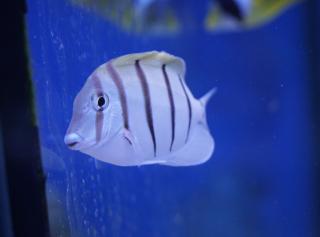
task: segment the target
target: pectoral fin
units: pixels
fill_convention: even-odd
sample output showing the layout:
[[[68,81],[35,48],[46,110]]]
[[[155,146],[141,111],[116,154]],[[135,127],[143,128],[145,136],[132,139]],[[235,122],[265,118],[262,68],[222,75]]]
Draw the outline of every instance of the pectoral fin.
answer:
[[[133,135],[128,129],[123,129],[123,131],[122,131],[124,139],[126,139],[126,140],[130,146],[132,146],[134,150],[137,150],[138,149],[138,145],[137,140]]]

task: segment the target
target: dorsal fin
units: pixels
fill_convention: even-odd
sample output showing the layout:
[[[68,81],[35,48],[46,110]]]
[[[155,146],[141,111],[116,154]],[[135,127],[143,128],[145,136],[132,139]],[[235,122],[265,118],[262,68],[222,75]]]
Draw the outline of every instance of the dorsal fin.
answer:
[[[116,58],[112,60],[112,64],[116,67],[126,66],[135,64],[136,60],[139,60],[141,64],[150,65],[157,67],[161,67],[164,64],[176,71],[181,77],[182,78],[184,78],[185,74],[185,63],[183,59],[170,54],[163,51],[159,52],[160,51],[148,51],[148,52],[129,54]]]

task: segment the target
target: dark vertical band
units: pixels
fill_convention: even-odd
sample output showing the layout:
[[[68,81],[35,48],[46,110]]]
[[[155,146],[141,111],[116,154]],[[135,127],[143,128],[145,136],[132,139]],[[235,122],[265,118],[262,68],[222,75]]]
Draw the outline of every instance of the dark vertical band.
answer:
[[[97,111],[96,114],[95,126],[96,132],[96,142],[99,142],[101,138],[103,127],[104,115],[102,111]],[[97,95],[99,95],[101,94],[103,90],[100,79],[95,75],[93,75],[93,82],[95,90]]]
[[[181,75],[178,75],[181,85],[182,88],[186,97],[188,109],[188,127],[187,134],[185,142],[187,142],[189,137],[190,130],[192,117],[192,109],[190,100],[188,95],[183,81],[181,77],[179,76]]]
[[[124,87],[121,79],[119,75],[112,65],[110,61],[109,63],[106,64],[106,68],[110,76],[117,88],[119,95],[122,110],[123,118],[124,128],[129,130],[129,126],[128,111],[127,101]]]
[[[175,134],[175,107],[173,97],[173,95],[170,82],[166,71],[166,64],[162,65],[162,70],[165,81],[166,87],[167,89],[170,106],[171,127],[171,138],[170,151],[172,150],[173,142],[174,144]]]
[[[144,73],[140,65],[139,60],[136,60],[135,63],[136,72],[139,79],[142,87],[145,104],[145,108],[148,126],[149,128],[153,143],[154,151],[154,156],[156,156],[156,142],[154,128],[153,123],[152,112],[152,108],[151,104],[150,95],[148,84]]]
[[[96,122],[95,120],[96,126],[96,140],[97,142],[101,140],[101,138],[103,127],[104,115],[102,111],[97,111],[96,114]]]

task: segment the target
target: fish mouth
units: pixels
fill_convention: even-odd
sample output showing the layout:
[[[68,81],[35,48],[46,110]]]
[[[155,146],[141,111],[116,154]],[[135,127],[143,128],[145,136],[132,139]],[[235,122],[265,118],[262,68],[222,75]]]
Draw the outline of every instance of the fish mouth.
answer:
[[[83,141],[81,142],[73,142],[65,144],[67,145],[69,149],[74,150],[83,150],[88,149],[94,146],[96,144],[93,142],[87,142]]]
[[[66,144],[69,148],[73,148],[74,147],[78,144],[80,143],[77,142],[73,142]]]
[[[66,144],[70,149],[75,150],[76,150],[77,144],[78,146],[79,142],[73,142]]]
[[[66,143],[67,147],[72,150],[78,151],[82,151],[87,150],[96,146],[97,145],[95,141],[90,142],[88,141],[82,141],[80,142],[76,142]]]
[[[70,143],[66,143],[67,147],[72,150],[80,150],[82,146],[81,145],[79,142],[74,142]]]
[[[89,139],[91,140],[85,139],[77,133],[73,133],[75,132],[71,133],[67,133],[64,138],[64,141],[68,148],[72,150],[79,150],[83,151],[84,150],[88,150],[96,148],[106,143],[105,142],[107,139],[108,141],[108,136],[104,136],[101,140],[97,141],[96,139]]]
[[[86,146],[84,140],[79,134],[75,133],[68,133],[70,134],[66,134],[64,140],[65,144],[67,145],[69,149],[74,150],[78,150],[83,149],[84,146]]]

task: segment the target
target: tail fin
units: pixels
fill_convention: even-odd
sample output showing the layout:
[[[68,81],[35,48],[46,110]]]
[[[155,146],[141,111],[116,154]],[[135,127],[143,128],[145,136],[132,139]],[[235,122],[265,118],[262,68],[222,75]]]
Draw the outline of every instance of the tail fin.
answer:
[[[211,98],[217,91],[217,88],[216,87],[212,89],[203,96],[200,98],[200,101],[204,108],[205,108],[208,102]]]
[[[208,127],[206,119],[206,106],[209,101],[213,95],[217,92],[217,88],[216,87],[212,89],[199,99],[200,102],[203,108],[203,112],[201,122],[207,129]]]

